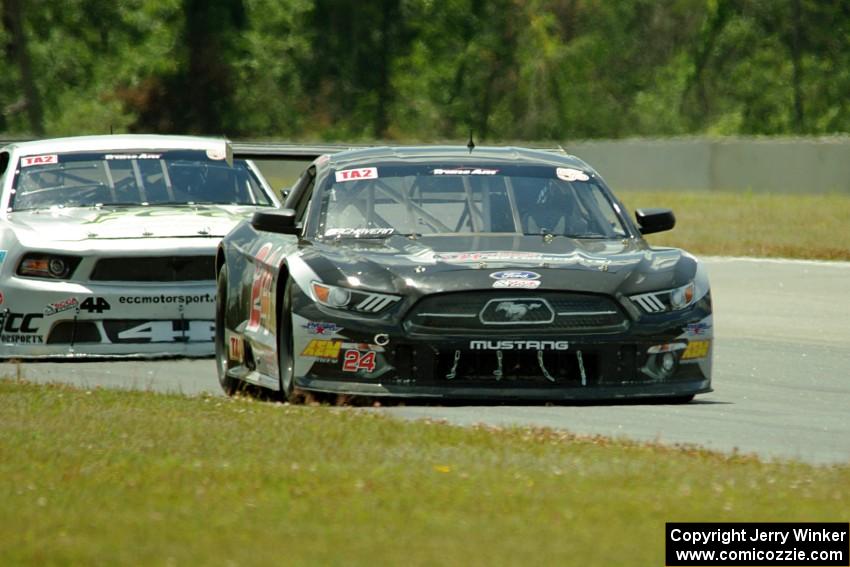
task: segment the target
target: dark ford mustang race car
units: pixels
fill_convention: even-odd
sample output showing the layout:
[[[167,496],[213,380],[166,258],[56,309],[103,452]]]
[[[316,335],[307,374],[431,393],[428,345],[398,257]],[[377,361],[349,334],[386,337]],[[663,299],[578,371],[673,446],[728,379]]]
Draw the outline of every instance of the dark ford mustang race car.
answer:
[[[508,148],[411,147],[350,150],[317,158],[296,182],[281,209],[259,211],[224,238],[218,252],[216,343],[219,380],[229,394],[250,382],[290,399],[294,389],[373,396],[551,400],[661,397],[680,402],[711,390],[712,310],[707,274],[696,258],[678,249],[650,247],[641,235],[673,228],[673,212],[663,209],[637,210],[637,225],[595,171],[580,159],[562,153]]]

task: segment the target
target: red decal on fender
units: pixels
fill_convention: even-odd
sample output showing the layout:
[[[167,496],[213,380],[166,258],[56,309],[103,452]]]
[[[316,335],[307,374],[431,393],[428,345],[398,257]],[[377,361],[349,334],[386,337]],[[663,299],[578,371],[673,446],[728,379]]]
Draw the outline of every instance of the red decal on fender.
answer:
[[[259,330],[264,312],[264,307],[268,308],[268,294],[272,284],[273,277],[270,271],[266,269],[263,263],[266,258],[270,256],[272,245],[271,243],[265,243],[258,251],[255,256],[255,264],[251,291],[249,321],[246,327],[246,331],[255,332]]]

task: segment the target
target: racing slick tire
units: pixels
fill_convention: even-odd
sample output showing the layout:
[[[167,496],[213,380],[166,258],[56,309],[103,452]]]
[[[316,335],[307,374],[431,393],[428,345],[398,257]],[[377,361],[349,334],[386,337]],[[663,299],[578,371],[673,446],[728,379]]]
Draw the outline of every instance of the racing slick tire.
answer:
[[[285,402],[296,403],[297,398],[294,385],[294,355],[291,307],[291,296],[292,292],[291,281],[287,280],[283,289],[281,305],[278,315],[277,341],[278,345],[279,400]]]
[[[226,265],[222,265],[219,271],[217,279],[217,297],[215,321],[215,347],[216,365],[219,382],[224,392],[229,396],[233,396],[242,390],[244,386],[240,380],[228,376],[227,371],[231,368],[232,362],[229,357],[229,350],[226,341],[226,305],[228,281]]]

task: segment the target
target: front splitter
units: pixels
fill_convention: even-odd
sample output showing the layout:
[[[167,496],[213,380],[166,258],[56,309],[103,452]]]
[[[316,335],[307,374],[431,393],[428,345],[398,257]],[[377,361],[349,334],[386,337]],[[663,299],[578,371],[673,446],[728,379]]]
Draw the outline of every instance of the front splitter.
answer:
[[[332,381],[307,378],[296,378],[296,386],[300,389],[317,392],[380,397],[486,400],[567,401],[592,400],[596,401],[689,396],[713,391],[709,380],[682,382],[592,386],[548,387],[543,388],[500,386],[418,386],[414,385]]]

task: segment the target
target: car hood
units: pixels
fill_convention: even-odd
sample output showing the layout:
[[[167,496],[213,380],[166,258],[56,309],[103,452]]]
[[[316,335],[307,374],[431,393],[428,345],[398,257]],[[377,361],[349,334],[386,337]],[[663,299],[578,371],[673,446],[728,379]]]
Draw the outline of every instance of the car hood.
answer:
[[[191,206],[157,206],[50,209],[14,212],[8,214],[7,219],[10,227],[19,233],[28,231],[51,241],[79,241],[89,239],[175,238],[188,237],[222,237],[256,208],[247,206],[211,205],[195,205]]]
[[[557,289],[612,294],[629,294],[682,285],[693,279],[696,271],[696,259],[680,250],[671,248],[649,248],[644,241],[637,239],[602,240],[598,239],[576,239],[560,236],[547,240],[540,236],[510,235],[422,236],[414,240],[398,235],[384,240],[325,240],[305,243],[303,258],[324,282],[351,287],[352,282],[366,289],[394,293],[414,291],[421,294],[492,288],[499,271],[521,270],[539,274],[540,290]]]

